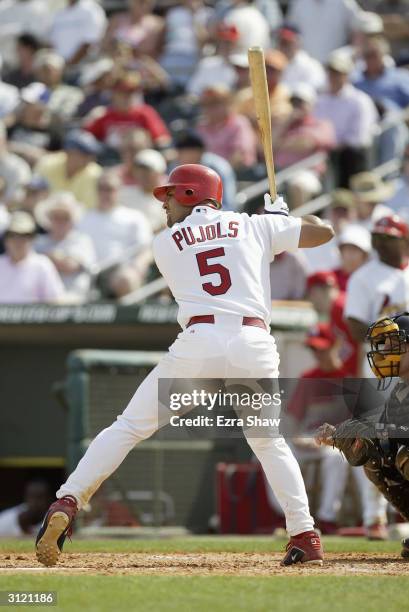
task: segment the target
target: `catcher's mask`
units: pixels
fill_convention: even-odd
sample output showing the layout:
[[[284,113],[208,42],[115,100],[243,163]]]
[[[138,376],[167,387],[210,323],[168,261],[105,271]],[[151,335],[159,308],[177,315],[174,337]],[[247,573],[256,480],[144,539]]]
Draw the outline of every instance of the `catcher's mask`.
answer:
[[[399,376],[401,356],[408,352],[409,332],[409,312],[404,312],[394,316],[382,318],[371,325],[368,329],[366,339],[370,342],[371,348],[367,355],[370,366],[380,383],[379,387],[383,390],[388,387],[393,377]]]

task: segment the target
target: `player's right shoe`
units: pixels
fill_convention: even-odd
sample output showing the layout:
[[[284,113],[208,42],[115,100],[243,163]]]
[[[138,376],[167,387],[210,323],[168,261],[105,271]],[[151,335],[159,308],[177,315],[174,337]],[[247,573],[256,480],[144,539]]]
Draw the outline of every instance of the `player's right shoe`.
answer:
[[[36,539],[36,556],[38,561],[47,567],[55,565],[61,553],[65,539],[71,535],[73,522],[78,511],[77,502],[73,496],[65,496],[53,502],[46,514]]]
[[[286,547],[286,555],[280,565],[287,566],[299,563],[307,563],[313,565],[323,565],[323,550],[319,536],[316,531],[311,530],[291,537]]]

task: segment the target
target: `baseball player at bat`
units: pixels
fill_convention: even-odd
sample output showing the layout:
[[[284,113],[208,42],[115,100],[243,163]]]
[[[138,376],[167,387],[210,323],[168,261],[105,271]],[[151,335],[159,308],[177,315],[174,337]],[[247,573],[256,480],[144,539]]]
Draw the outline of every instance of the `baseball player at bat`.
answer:
[[[219,175],[209,168],[198,164],[180,165],[170,173],[169,183],[153,190],[155,197],[160,201],[167,218],[167,228],[155,238],[153,248],[157,265],[179,306],[178,320],[182,330],[163,358],[140,385],[127,407],[111,426],[100,432],[90,445],[74,471],[56,493],[57,500],[49,507],[36,541],[37,559],[47,566],[56,564],[66,536],[70,534],[76,513],[87,503],[103,481],[115,471],[136,444],[150,437],[158,428],[158,379],[175,378],[221,379],[221,375],[229,379],[277,379],[279,372],[279,355],[269,327],[271,309],[269,271],[271,261],[281,252],[314,247],[325,243],[333,237],[333,227],[313,216],[295,218],[289,215],[288,207],[281,197],[272,202],[269,194],[265,196],[265,215],[252,216],[222,210],[222,183]],[[309,563],[322,564],[323,554],[319,536],[314,530],[314,522],[309,510],[308,500],[300,469],[285,440],[281,436],[253,437],[246,430],[247,441],[260,462],[267,478],[285,514],[287,531],[290,538],[282,564]]]
[[[363,466],[366,476],[377,488],[387,501],[391,503],[406,521],[409,521],[409,312],[404,312],[394,316],[386,317],[378,320],[369,327],[366,338],[370,345],[370,349],[367,355],[370,367],[378,379],[380,389],[386,389],[395,376],[400,379],[393,389],[380,414],[375,410],[373,414],[359,415],[336,426],[325,423],[317,430],[315,438],[317,444],[333,446],[341,451],[352,466]],[[401,555],[405,558],[409,558],[409,537],[402,541]]]

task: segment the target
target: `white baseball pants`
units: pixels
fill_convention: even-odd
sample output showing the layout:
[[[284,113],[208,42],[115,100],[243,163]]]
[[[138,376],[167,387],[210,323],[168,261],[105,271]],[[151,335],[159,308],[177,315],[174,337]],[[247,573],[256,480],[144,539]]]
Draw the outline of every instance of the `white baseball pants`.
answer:
[[[57,492],[57,498],[72,494],[77,500],[80,508],[85,505],[104,480],[114,472],[135,445],[151,436],[158,428],[158,378],[230,378],[234,379],[249,378],[278,378],[279,357],[274,339],[268,332],[261,328],[242,325],[242,318],[238,316],[221,315],[215,317],[215,324],[196,324],[181,332],[164,357],[139,387],[125,410],[111,426],[100,432],[91,444],[75,470]],[[313,520],[310,514],[307,495],[299,466],[283,437],[251,437],[251,433],[246,432],[247,441],[260,462],[268,480],[286,517],[287,531],[291,536],[313,529]]]

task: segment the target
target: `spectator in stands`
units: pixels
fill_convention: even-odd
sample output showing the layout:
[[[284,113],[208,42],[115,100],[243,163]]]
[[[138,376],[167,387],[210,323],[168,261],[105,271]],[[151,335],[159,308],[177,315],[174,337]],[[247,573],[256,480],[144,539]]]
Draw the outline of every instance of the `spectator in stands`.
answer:
[[[48,154],[40,160],[36,167],[36,173],[47,179],[50,185],[51,191],[70,191],[80,203],[87,207],[94,207],[97,199],[97,182],[103,171],[95,160],[100,150],[100,145],[91,134],[82,130],[73,130],[67,134],[63,146],[64,150]]]
[[[119,203],[134,210],[142,212],[150,224],[152,231],[156,232],[164,228],[166,224],[162,208],[157,205],[157,201],[153,195],[153,189],[164,183],[167,164],[162,154],[152,149],[145,149],[136,153],[133,162],[133,173],[136,184],[130,185],[122,185],[119,191]]]
[[[162,45],[165,23],[164,18],[152,13],[154,6],[154,0],[128,0],[128,11],[115,14],[111,17],[106,33],[103,46],[109,50],[118,43],[125,43],[130,45],[138,55],[145,54],[155,58],[159,55]]]
[[[307,275],[307,269],[304,256],[300,253],[295,253],[283,252],[275,256],[273,261],[270,265],[270,274],[271,300],[299,300],[303,299],[305,295]]]
[[[326,77],[324,69],[320,62],[309,55],[302,47],[302,43],[301,34],[299,28],[289,23],[284,23],[278,32],[278,49],[287,57],[288,63],[282,76],[282,83],[287,86],[290,90],[295,87],[300,83],[306,83],[318,91],[322,90],[326,83]]]
[[[291,4],[287,17],[289,22],[299,28],[302,36],[304,48],[308,54],[322,62],[326,62],[331,52],[347,43],[353,31],[361,10],[355,0],[310,0],[294,0]]]
[[[94,0],[66,0],[66,6],[55,14],[51,27],[50,38],[50,42],[57,53],[62,56],[68,65],[76,65],[86,57],[92,45],[98,44],[101,40],[105,32],[106,26],[106,18],[105,13],[101,6]]]
[[[402,168],[401,173],[394,186],[395,192],[391,198],[385,204],[396,213],[407,221],[409,221],[409,141],[407,141],[402,160]]]
[[[63,125],[54,122],[48,108],[48,102],[50,98],[50,92],[44,84],[39,82],[34,82],[21,91],[21,102],[14,116],[14,120],[9,129],[9,145],[12,150],[23,158],[32,166],[49,150],[60,149],[63,131]]]
[[[35,74],[39,82],[44,83],[48,90],[47,108],[56,120],[63,122],[67,122],[72,119],[79,104],[83,101],[84,95],[80,88],[69,85],[63,82],[63,78],[65,63],[64,58],[53,51],[47,50],[42,50],[37,53],[34,63]]]
[[[347,295],[345,313],[352,336],[358,342],[363,342],[369,325],[378,319],[389,314],[407,310],[409,306],[409,282],[408,249],[409,226],[395,214],[380,218],[374,225],[372,232],[372,245],[378,257],[371,260],[356,271],[350,278],[347,288]]]
[[[316,98],[315,92],[311,86],[303,83],[293,89],[291,96],[291,102],[293,110],[288,119],[274,130],[275,161],[278,168],[286,168],[316,153],[322,152],[327,154],[335,145],[335,135],[333,127],[329,121],[316,118],[312,113]],[[320,163],[315,169],[300,171],[295,177],[290,179],[288,188],[291,206],[295,208],[303,203],[312,196],[320,192],[322,187],[320,179],[325,170],[325,164]]]
[[[45,513],[53,498],[49,484],[43,480],[32,480],[25,486],[23,503],[0,512],[0,537],[7,537],[11,538],[35,534],[40,527]]]
[[[38,204],[40,202],[47,199],[50,193],[50,187],[48,181],[44,177],[34,174],[33,174],[29,182],[25,185],[24,194],[18,203],[18,209],[26,212],[30,214],[35,218],[35,211]],[[44,231],[38,225],[37,230],[40,232]]]
[[[49,233],[38,236],[35,242],[35,251],[47,255],[54,265],[59,273],[64,285],[66,293],[66,300],[78,303],[84,302],[88,296],[91,281],[90,270],[95,261],[95,254],[93,244],[90,238],[76,229],[82,215],[81,206],[70,192],[57,192],[37,206],[35,214],[39,225]]]
[[[187,84],[187,89],[188,93],[200,96],[203,90],[214,85],[216,83],[223,83],[225,86],[234,89],[237,78],[235,70],[230,61],[230,56],[237,52],[237,47],[240,35],[236,27],[227,25],[222,22],[218,26],[216,30],[216,47],[215,54],[203,57],[199,62],[195,71]]]
[[[349,81],[349,75],[353,67],[352,60],[343,53],[338,51],[331,54],[327,62],[328,84],[328,91],[321,94],[318,98],[314,113],[316,117],[330,121],[334,127],[336,135],[336,150],[335,157],[338,174],[338,186],[348,188],[350,176],[368,170],[370,148],[377,128],[378,115],[375,106],[368,95],[354,87]]]
[[[315,310],[320,317],[328,318],[331,308],[332,303],[339,291],[337,280],[334,272],[328,270],[327,270],[314,273],[307,278],[307,298],[312,304]]]
[[[111,94],[110,89],[113,82],[113,75],[114,63],[111,58],[106,57],[84,66],[78,83],[84,92],[84,98],[76,109],[75,114],[76,117],[84,118],[96,108],[108,106],[111,100]]]
[[[252,0],[231,0],[229,8],[223,18],[224,23],[228,26],[236,28],[239,34],[237,50],[243,52],[247,52],[248,48],[254,46],[259,46],[267,50],[271,45],[270,30],[269,23],[262,13]]]
[[[10,152],[8,146],[6,128],[2,122],[0,122],[0,177],[4,179],[5,183],[5,194],[4,196],[6,203],[12,200],[18,196],[18,190],[30,181],[31,171],[29,165],[20,157]]]
[[[397,68],[388,61],[390,48],[386,40],[381,37],[367,39],[363,52],[363,58],[365,62],[365,67],[363,71],[357,78],[355,82],[356,87],[369,95],[376,105],[383,118],[391,117],[401,110],[406,109],[409,105],[409,74],[407,70]],[[379,145],[379,162],[381,163],[402,155],[408,131],[402,118],[397,124],[381,135]]]
[[[366,42],[369,38],[383,34],[383,25],[382,18],[375,13],[362,11],[359,16],[349,44],[337,50],[337,51],[346,55],[353,62],[354,68],[352,75],[352,81],[358,72],[364,68],[364,62],[362,55]],[[389,58],[393,66],[394,63],[393,59]]]
[[[392,210],[383,204],[390,198],[394,190],[393,184],[385,182],[376,174],[371,172],[363,172],[352,177],[350,181],[350,187],[355,199],[357,215],[356,223],[368,230],[371,231],[373,224],[382,217],[392,213]]]
[[[367,262],[371,253],[371,237],[368,231],[356,225],[349,225],[340,235],[337,239],[340,252],[341,263],[339,268],[334,270],[338,283],[340,291],[334,298],[330,310],[330,325],[332,330],[339,342],[339,354],[343,364],[345,375],[352,377],[358,376],[360,369],[359,360],[361,356],[359,352],[359,345],[353,337],[348,324],[344,316],[347,282],[352,274]]]
[[[189,130],[176,135],[175,146],[177,153],[177,165],[186,164],[202,164],[211,168],[217,172],[222,179],[223,187],[223,208],[227,210],[236,210],[236,178],[233,169],[228,161],[222,157],[206,150],[203,138],[197,132]]]
[[[32,0],[28,3],[27,0],[9,0],[6,2],[0,2],[0,55],[6,65],[13,65],[15,62],[15,38],[24,33],[28,33],[34,35],[37,39],[42,40],[46,38],[50,25],[51,10],[50,3],[42,0]]]
[[[384,33],[392,48],[393,55],[401,65],[409,63],[409,31],[408,8],[407,0],[360,0],[360,3],[363,8],[373,11],[382,19]]]
[[[367,261],[372,250],[371,243],[371,236],[368,230],[358,225],[351,224],[346,227],[337,238],[338,247],[340,252],[340,267],[333,270],[336,277],[339,289],[344,292],[346,291],[347,281],[352,274]]]
[[[282,12],[280,4],[277,0],[253,0],[253,4],[261,13],[267,21],[271,33],[276,32],[282,21]],[[222,21],[227,14],[233,9],[237,3],[237,0],[218,0],[215,7],[215,21],[217,22]]]
[[[206,89],[202,93],[200,100],[202,115],[196,130],[203,139],[207,150],[228,160],[233,168],[252,167],[256,161],[256,136],[249,119],[233,110],[233,93],[224,84],[218,84]]]
[[[334,228],[335,233],[335,237],[341,233],[349,224],[355,223],[357,216],[355,199],[351,191],[344,189],[338,189],[331,192],[331,200],[329,205],[325,212],[325,216]]]
[[[121,143],[120,154],[121,162],[115,169],[119,176],[122,184],[125,186],[134,186],[138,184],[134,173],[134,158],[142,150],[152,148],[152,140],[148,132],[142,128],[139,128],[128,131],[124,136]]]
[[[249,64],[248,57],[248,53],[235,53],[229,56],[230,63],[233,67],[236,75],[235,86],[235,90],[238,92],[242,90],[247,89],[250,85]]]
[[[17,211],[12,214],[4,236],[5,254],[0,255],[0,303],[28,303],[41,302],[52,303],[64,301],[64,288],[54,265],[46,256],[34,253],[33,246],[36,230],[35,222],[27,212]]]
[[[184,90],[196,67],[201,55],[201,48],[208,36],[207,26],[213,10],[204,4],[203,0],[184,0],[167,11],[166,16],[163,49],[159,59],[160,65],[166,70],[173,85]]]
[[[279,50],[273,49],[265,51],[265,59],[267,82],[270,101],[270,106],[273,126],[278,125],[288,117],[292,110],[288,88],[282,82],[282,75],[288,63],[286,56]],[[238,112],[247,116],[255,126],[256,121],[253,92],[250,86],[237,93],[235,102],[235,106]]]
[[[19,100],[19,90],[15,86],[5,83],[0,80],[0,120],[8,120],[16,110],[18,108]]]
[[[135,98],[136,93],[141,93],[138,73],[127,73],[117,78],[113,87],[111,104],[103,111],[102,115],[86,124],[85,128],[98,139],[114,149],[119,149],[124,135],[129,130],[139,127],[148,130],[154,145],[159,148],[168,146],[170,142],[170,135],[163,121],[154,108],[141,102],[137,102]]]
[[[14,67],[6,71],[3,78],[4,81],[20,89],[27,86],[36,80],[34,72],[34,62],[37,51],[41,48],[41,43],[32,33],[24,33],[19,35],[16,42],[16,47],[17,65]]]
[[[108,278],[107,283],[110,294],[116,296],[125,295],[140,286],[144,279],[151,257],[150,247],[152,239],[152,234],[149,223],[141,212],[126,207],[119,204],[119,195],[120,181],[116,172],[105,170],[98,181],[98,198],[96,208],[87,212],[82,219],[78,229],[92,238],[96,254],[98,266],[107,271]]]

